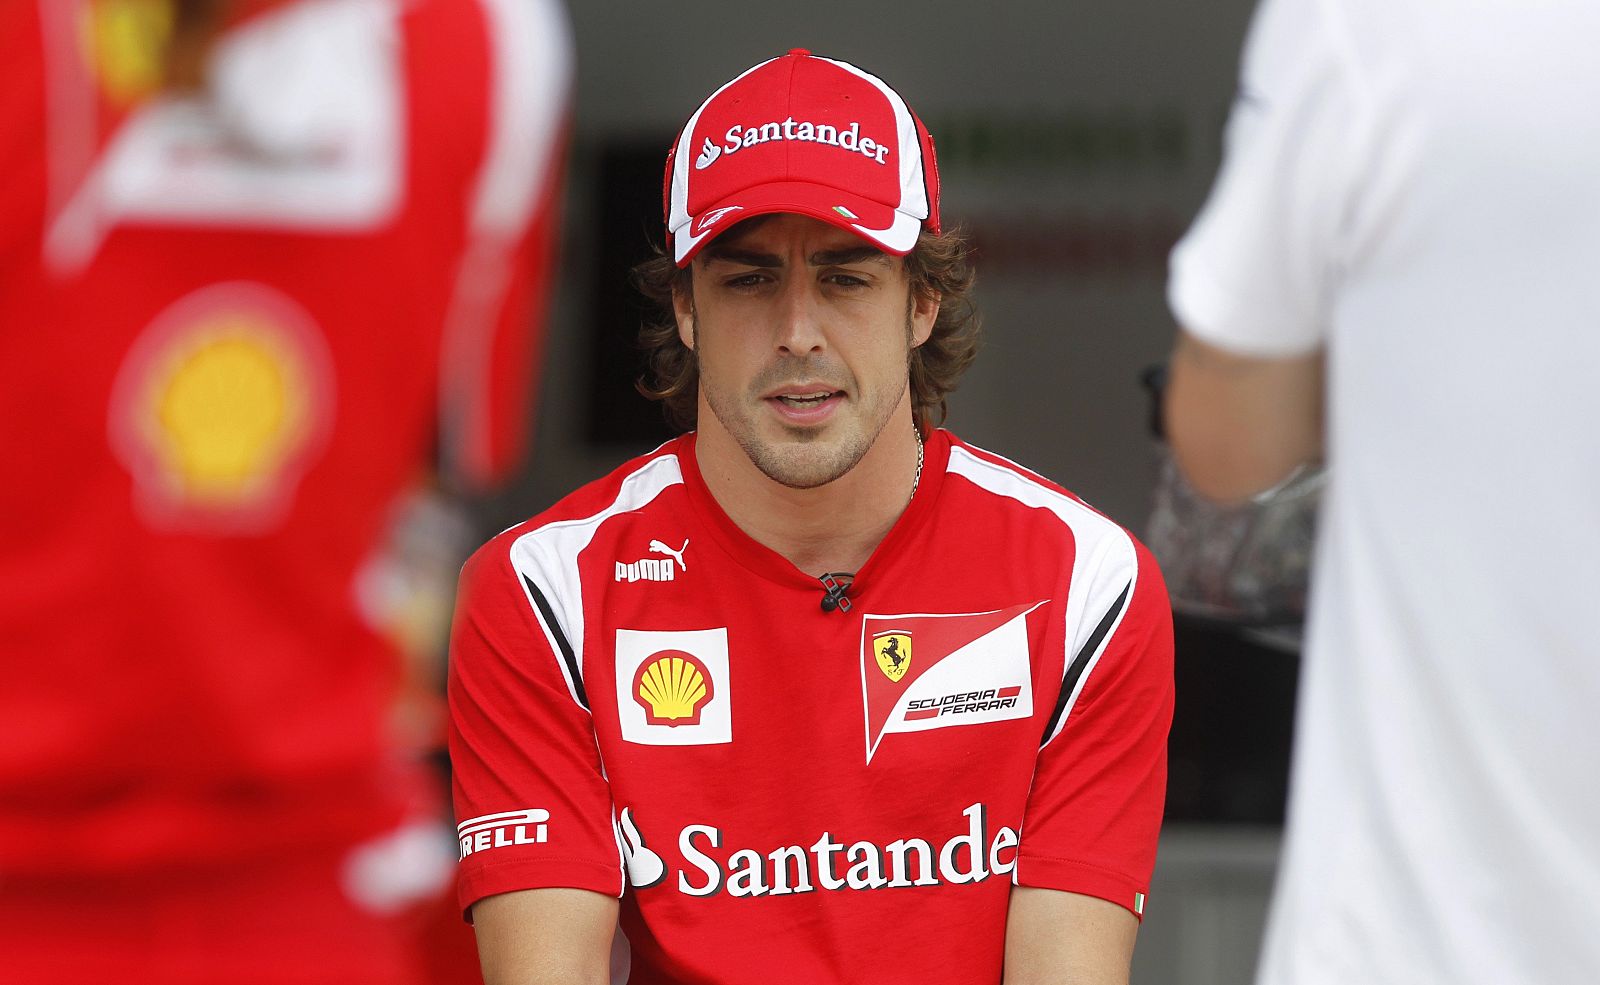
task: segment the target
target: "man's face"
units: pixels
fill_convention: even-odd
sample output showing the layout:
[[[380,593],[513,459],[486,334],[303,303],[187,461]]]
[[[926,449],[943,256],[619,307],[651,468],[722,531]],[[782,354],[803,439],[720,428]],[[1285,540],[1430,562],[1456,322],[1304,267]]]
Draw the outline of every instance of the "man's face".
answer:
[[[909,357],[911,348],[927,340],[938,310],[938,302],[913,300],[902,258],[884,253],[853,234],[805,216],[784,214],[752,220],[733,228],[703,249],[692,265],[693,296],[674,300],[681,339],[698,354],[701,431],[717,426],[727,432],[765,476],[792,488],[812,488],[835,480],[857,465],[902,404],[909,428]]]

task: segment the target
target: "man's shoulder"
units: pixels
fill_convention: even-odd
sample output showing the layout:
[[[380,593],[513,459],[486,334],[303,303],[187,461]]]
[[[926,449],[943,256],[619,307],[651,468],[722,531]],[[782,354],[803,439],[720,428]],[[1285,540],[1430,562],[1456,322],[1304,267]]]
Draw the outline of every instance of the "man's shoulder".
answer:
[[[648,453],[627,461],[608,474],[583,485],[536,515],[506,529],[480,547],[469,564],[480,564],[486,558],[507,558],[515,551],[578,549],[592,541],[606,521],[612,517],[648,509],[665,490],[682,484],[684,467],[682,454],[685,436],[667,442]]]
[[[1076,549],[1105,546],[1147,557],[1148,550],[1129,529],[1059,483],[1011,459],[951,436],[946,478],[960,480],[947,484],[957,496],[977,498],[950,505],[959,511],[977,509],[1016,510],[1020,523],[1038,527],[1043,534],[1053,530],[1070,539]]]
[[[1010,501],[1026,507],[1050,506],[1091,517],[1098,522],[1119,526],[1107,516],[1061,484],[1009,458],[965,441],[952,434],[949,438],[950,450],[947,473],[965,479],[970,485],[998,502]]]

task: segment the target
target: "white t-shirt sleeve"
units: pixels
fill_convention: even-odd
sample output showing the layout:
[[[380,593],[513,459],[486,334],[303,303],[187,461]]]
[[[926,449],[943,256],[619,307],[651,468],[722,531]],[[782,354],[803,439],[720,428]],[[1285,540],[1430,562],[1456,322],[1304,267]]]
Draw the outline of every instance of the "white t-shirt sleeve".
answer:
[[[1350,213],[1369,114],[1359,91],[1348,48],[1326,0],[1262,0],[1246,42],[1239,90],[1227,127],[1222,165],[1205,207],[1172,254],[1168,298],[1173,311],[1185,330],[1209,343],[1247,355],[1286,356],[1311,352],[1323,343],[1333,280],[1339,266],[1343,228]]]

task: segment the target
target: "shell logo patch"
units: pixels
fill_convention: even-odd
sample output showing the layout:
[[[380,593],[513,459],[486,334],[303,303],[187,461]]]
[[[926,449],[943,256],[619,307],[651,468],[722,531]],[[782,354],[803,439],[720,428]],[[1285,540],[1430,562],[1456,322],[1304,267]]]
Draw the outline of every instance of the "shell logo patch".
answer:
[[[873,634],[873,650],[879,667],[885,676],[892,682],[899,682],[910,669],[912,656],[912,642],[910,633],[892,630]]]
[[[258,528],[269,527],[286,507],[299,480],[325,438],[332,422],[332,368],[325,344],[312,319],[288,297],[259,285],[237,283],[211,286],[184,297],[158,316],[130,350],[112,393],[109,426],[113,447],[134,478],[140,509],[156,526]]]
[[[646,745],[706,745],[732,742],[727,628],[687,631],[658,631],[617,629],[614,655],[617,710],[623,740]]]
[[[887,735],[1032,718],[1032,668],[1027,615],[1046,603],[1041,601],[987,612],[948,614],[863,615],[861,670],[865,707],[866,759],[869,763]],[[913,664],[911,645],[914,636],[917,657]]]
[[[635,676],[635,698],[645,710],[649,725],[699,725],[701,708],[713,697],[712,683],[703,665],[692,654],[668,650],[655,655],[641,664]]]
[[[163,60],[175,29],[175,12],[172,0],[93,0],[82,12],[79,28],[83,47],[109,102],[118,107],[129,106],[155,93],[163,83]]]

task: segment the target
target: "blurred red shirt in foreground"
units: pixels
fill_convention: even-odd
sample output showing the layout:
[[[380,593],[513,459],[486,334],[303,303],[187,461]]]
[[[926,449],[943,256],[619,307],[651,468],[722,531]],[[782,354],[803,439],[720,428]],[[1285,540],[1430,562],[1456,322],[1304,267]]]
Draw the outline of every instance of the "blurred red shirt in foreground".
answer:
[[[209,891],[235,901],[305,865],[304,891],[330,897],[298,908],[336,923],[343,906],[376,913],[406,889],[361,876],[350,850],[392,831],[430,795],[388,730],[401,668],[394,647],[358,603],[360,573],[379,548],[396,502],[438,467],[457,485],[480,486],[502,476],[519,451],[530,373],[538,358],[571,54],[563,17],[541,0],[346,0],[239,4],[211,48],[204,87],[176,94],[163,88],[161,52],[183,4],[158,0],[0,0],[0,36],[14,39],[0,72],[0,422],[0,662],[0,722],[0,897],[5,911],[123,899],[131,911],[205,910]],[[275,936],[248,913],[261,953],[294,951],[293,934]],[[170,941],[228,932],[196,925],[167,932]]]

